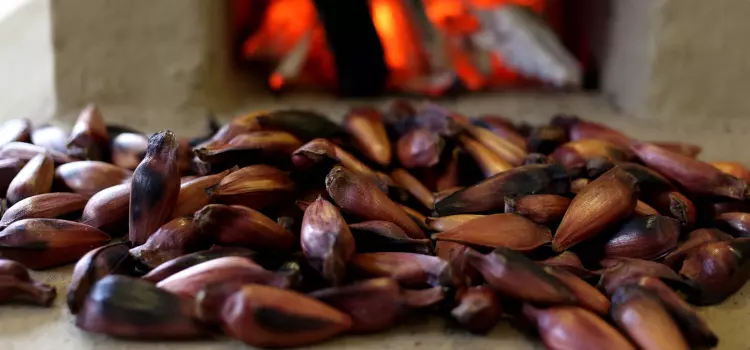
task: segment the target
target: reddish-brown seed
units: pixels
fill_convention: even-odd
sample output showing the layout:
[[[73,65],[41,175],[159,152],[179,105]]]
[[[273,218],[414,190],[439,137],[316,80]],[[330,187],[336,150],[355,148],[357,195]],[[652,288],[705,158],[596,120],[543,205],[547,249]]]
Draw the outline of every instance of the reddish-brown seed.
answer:
[[[513,165],[517,166],[523,163],[523,160],[526,155],[525,151],[513,143],[497,135],[485,128],[471,124],[467,119],[459,118],[454,118],[455,121],[470,135],[477,141],[494,153],[500,158]]]
[[[68,135],[67,131],[60,127],[52,125],[44,125],[34,128],[31,134],[31,143],[38,146],[44,147],[48,149],[63,153],[67,153],[67,143]]]
[[[130,180],[133,173],[130,171],[111,164],[99,161],[77,161],[58,166],[55,171],[55,178],[59,181],[72,192],[78,193],[88,198],[100,191],[107,188],[118,185]]]
[[[26,142],[30,141],[31,129],[31,122],[26,119],[9,119],[0,125],[0,146],[4,145],[11,142]]]
[[[350,264],[358,271],[367,275],[379,277],[389,277],[395,279],[402,285],[420,287],[426,285],[438,286],[439,285],[451,285],[453,282],[453,277],[450,265],[445,261],[437,257],[413,253],[393,252],[381,252],[377,253],[370,253],[356,254]]]
[[[634,214],[638,216],[660,215],[660,213],[655,209],[641,200],[638,200],[634,209]]]
[[[134,172],[132,178],[129,214],[129,240],[135,246],[143,244],[158,228],[169,220],[176,203],[180,186],[180,176],[177,155],[178,142],[174,134],[170,131],[166,130],[150,136],[148,150],[146,156]]]
[[[224,304],[221,313],[222,327],[228,335],[252,346],[265,348],[292,347],[308,345],[323,341],[348,330],[353,324],[351,318],[345,314],[310,297],[291,291],[259,285],[247,285],[229,297]]]
[[[557,148],[550,156],[556,164],[561,164],[570,167],[584,167],[587,160],[598,157],[602,157],[611,161],[629,161],[634,157],[633,152],[625,146],[620,146],[604,140],[596,139],[581,139],[583,140],[572,141]]]
[[[618,222],[631,214],[636,205],[638,192],[635,178],[622,169],[615,167],[586,186],[572,201],[552,241],[552,245],[555,251],[561,252],[581,242],[594,237],[607,227]]]
[[[476,286],[459,290],[456,296],[456,305],[451,311],[451,315],[462,327],[475,334],[483,334],[489,332],[501,318],[502,314],[502,308],[499,299],[494,290],[486,286]]]
[[[641,216],[635,217],[624,223],[616,233],[608,239],[604,245],[604,253],[606,258],[618,257],[637,258],[649,260],[655,259],[676,248],[680,234],[680,223],[674,219],[657,215],[652,215],[648,216]]]
[[[234,204],[246,206],[255,209],[259,210],[276,205],[286,199],[294,190],[295,186],[287,173],[270,166],[260,164],[241,168],[227,175],[216,185],[206,189],[208,194],[215,196],[217,201],[228,204]]]
[[[711,165],[722,171],[726,173],[734,176],[745,181],[750,181],[750,170],[741,164],[737,162],[712,162]]]
[[[439,162],[445,143],[441,136],[427,129],[419,128],[415,128],[402,136],[398,139],[396,147],[399,161],[404,168],[428,168],[434,166]]]
[[[477,270],[466,262],[465,252],[471,248],[458,243],[447,241],[438,241],[435,245],[435,255],[441,259],[449,262],[454,277],[459,284],[460,285],[473,285],[472,282],[481,280],[481,276]]]
[[[107,188],[97,193],[89,199],[83,210],[81,217],[80,222],[102,230],[114,236],[127,232],[131,186],[130,182]]]
[[[545,345],[552,350],[599,350],[603,349],[614,350],[632,350],[636,349],[626,338],[599,316],[589,311],[579,307],[561,306],[543,309],[535,308],[525,303],[523,309],[525,315],[534,322]]]
[[[179,217],[168,222],[163,225],[152,235],[148,239],[145,243],[130,250],[132,256],[149,268],[153,268],[167,261],[189,253],[197,251],[203,248],[207,248],[209,241],[198,232],[194,225],[192,217]]]
[[[475,121],[495,134],[500,137],[507,140],[523,150],[527,150],[527,143],[525,138],[517,132],[515,128],[511,122],[501,117],[495,116],[483,116],[476,119]]]
[[[116,136],[112,142],[111,151],[111,157],[112,163],[122,168],[133,170],[138,166],[145,156],[148,146],[148,138],[146,135],[126,132]]]
[[[579,306],[603,316],[607,315],[609,311],[610,303],[607,297],[594,287],[579,277],[569,272],[562,268],[547,266],[545,271],[566,285],[575,296]]]
[[[4,213],[0,222],[0,228],[6,227],[13,222],[23,219],[34,218],[63,218],[72,219],[78,216],[85,206],[88,200],[79,194],[71,193],[59,193],[54,193],[42,194],[30,197],[20,201],[11,207]]]
[[[336,207],[324,199],[319,197],[305,210],[300,233],[300,239],[302,250],[308,262],[329,282],[335,285],[342,284],[346,272],[347,262],[355,255],[355,241],[347,224]]]
[[[494,214],[471,220],[453,229],[435,234],[431,237],[436,240],[446,240],[469,245],[475,245],[496,248],[503,247],[524,252],[530,252],[551,241],[552,235],[549,229],[516,214]]]
[[[212,202],[214,198],[205,190],[211,187],[219,184],[221,180],[236,169],[229,169],[217,174],[203,176],[181,183],[180,187],[180,191],[177,199],[176,206],[172,214],[172,218],[176,218],[185,216],[192,215],[198,210]]]
[[[106,244],[111,239],[108,235],[97,229],[87,225],[74,222],[56,219],[24,219],[12,223],[0,233],[0,253],[3,257],[20,262],[32,269],[43,269],[61,265],[75,261],[92,249]]]
[[[75,158],[71,157],[66,154],[40,146],[22,142],[11,142],[4,145],[0,146],[0,159],[7,159],[11,158],[24,160],[27,161],[40,154],[48,154],[53,159],[56,164],[63,164],[77,160]]]
[[[73,156],[81,159],[100,160],[106,157],[108,150],[108,144],[109,138],[105,122],[97,106],[90,104],[81,111],[71,132],[67,147],[68,147],[68,153]]]
[[[116,243],[94,249],[85,254],[75,265],[71,279],[71,283],[68,286],[66,299],[69,310],[73,314],[77,314],[95,283],[99,280],[109,275],[116,274],[121,274],[126,275],[135,272],[136,261],[129,255],[129,247],[127,243]]]
[[[662,261],[662,263],[676,270],[679,270],[685,257],[705,243],[712,242],[723,241],[732,239],[733,237],[717,229],[705,228],[697,229],[689,233],[687,240],[682,243],[673,251],[666,255]]]
[[[523,216],[538,224],[545,224],[557,222],[562,219],[571,202],[568,198],[557,195],[549,195],[542,194],[538,195],[527,195],[517,199],[511,198],[506,198],[506,202],[505,213],[515,213]]]
[[[218,258],[195,265],[174,274],[158,282],[156,286],[162,289],[181,296],[193,299],[197,297],[200,291],[213,284],[230,281],[239,285],[248,284],[257,284],[274,286],[280,288],[289,288],[289,279],[283,276],[264,269],[248,259],[241,257],[231,256]]]
[[[686,350],[690,348],[678,327],[659,299],[649,291],[636,285],[619,287],[612,297],[612,318],[619,327],[624,330],[641,349],[648,350],[672,349],[679,350]]]
[[[343,126],[353,136],[358,149],[370,159],[383,166],[387,166],[390,164],[392,155],[391,144],[386,133],[385,126],[380,113],[377,109],[369,108],[354,108],[344,118]]]
[[[433,209],[433,194],[429,189],[416,178],[407,171],[403,169],[396,169],[391,172],[391,177],[396,184],[397,185],[405,189],[427,209]]]
[[[295,239],[294,235],[263,214],[251,208],[235,205],[210,204],[196,212],[193,220],[199,231],[218,245],[234,245],[260,249],[273,249],[288,250],[293,246]]]
[[[557,255],[538,262],[543,265],[556,267],[562,269],[582,278],[589,278],[593,276],[597,276],[598,272],[593,272],[585,268],[577,255],[571,251],[565,251]]]
[[[472,220],[479,218],[484,217],[484,215],[466,214],[460,214],[456,215],[440,217],[426,217],[426,223],[430,230],[437,232],[443,232],[451,230],[456,228]]]
[[[597,139],[604,140],[623,147],[627,147],[630,141],[629,137],[618,131],[601,124],[584,120],[579,120],[569,127],[568,131],[570,139],[574,141],[586,139]]]
[[[249,260],[258,254],[248,248],[234,247],[212,247],[211,249],[184,255],[166,262],[158,266],[141,278],[152,283],[157,283],[174,274],[201,263],[223,257],[232,256],[242,257],[251,262],[253,261]]]
[[[19,302],[48,307],[53,303],[57,294],[55,287],[39,282],[32,280],[26,267],[16,261],[0,259],[0,304]]]
[[[22,168],[9,184],[6,197],[9,203],[14,204],[26,198],[45,193],[48,193],[51,189],[54,176],[54,163],[51,157],[46,154],[40,154],[30,159],[26,165]]]
[[[513,168],[513,165],[479,142],[468,136],[464,135],[459,135],[458,140],[463,148],[474,160],[480,168],[485,176],[486,178]]]
[[[684,155],[691,158],[696,158],[699,153],[701,153],[702,149],[700,146],[688,143],[680,142],[650,142],[654,145],[676,153]]]
[[[747,184],[743,181],[718,169],[710,164],[696,160],[690,157],[661,148],[652,144],[644,143],[632,143],[631,148],[646,165],[678,183],[686,190],[692,194],[714,196],[743,200],[746,198]]]
[[[26,161],[19,159],[11,158],[6,159],[0,159],[0,198],[6,198],[7,192],[9,186],[12,181],[25,165]]]
[[[722,213],[715,218],[715,222],[716,226],[724,231],[733,235],[736,237],[750,237],[750,213],[734,212],[729,212],[727,213]]]
[[[282,159],[286,159],[298,148],[302,145],[301,141],[296,137],[288,132],[280,131],[256,131],[237,135],[224,144],[209,148],[198,147],[193,150],[200,160],[213,164],[226,164],[230,165],[243,164],[252,164],[275,161]]]
[[[612,258],[605,259],[600,262],[604,269],[600,272],[601,276],[599,283],[599,287],[608,295],[612,295],[617,287],[633,283],[642,277],[647,276],[656,277],[665,280],[676,282],[681,282],[682,278],[669,267],[660,263],[641,259],[623,258]]]
[[[679,192],[675,191],[662,191],[655,193],[644,193],[645,196],[650,197],[649,199],[656,210],[678,220],[686,227],[691,227],[695,224],[697,215],[695,206],[691,200]]]
[[[381,220],[393,222],[402,228],[412,238],[425,238],[424,233],[402,209],[375,186],[373,182],[340,166],[335,166],[326,177],[325,184],[329,195],[344,212],[370,220]]]
[[[750,277],[750,238],[739,238],[731,240],[705,243],[690,253],[683,263],[679,273],[700,287],[699,295],[691,297],[691,304],[709,305],[721,302],[741,288]]]
[[[572,291],[558,279],[544,271],[543,267],[535,263],[519,253],[506,248],[497,248],[491,253],[484,255],[471,250],[465,251],[466,262],[471,265],[479,271],[488,285],[500,293],[526,302],[530,302],[535,304],[550,305],[575,304],[576,298]]]

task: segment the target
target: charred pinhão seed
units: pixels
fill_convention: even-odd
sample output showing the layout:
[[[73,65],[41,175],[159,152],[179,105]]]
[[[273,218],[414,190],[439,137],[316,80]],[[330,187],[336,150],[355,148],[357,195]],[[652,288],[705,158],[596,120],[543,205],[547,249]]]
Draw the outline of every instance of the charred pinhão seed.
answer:
[[[128,245],[125,243],[115,243],[92,250],[85,254],[75,265],[70,285],[67,290],[67,304],[71,313],[75,315],[79,311],[92,288],[97,281],[109,275],[126,275],[133,274],[136,269],[136,263],[130,254]]]

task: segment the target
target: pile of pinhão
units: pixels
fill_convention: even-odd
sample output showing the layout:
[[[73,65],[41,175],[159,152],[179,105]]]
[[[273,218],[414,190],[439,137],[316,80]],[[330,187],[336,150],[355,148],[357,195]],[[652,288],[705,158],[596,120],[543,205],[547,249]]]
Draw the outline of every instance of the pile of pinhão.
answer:
[[[740,289],[750,276],[750,171],[735,162],[707,163],[696,159],[701,147],[684,143],[647,141],[574,116],[554,116],[548,125],[515,124],[499,116],[466,116],[430,103],[394,102],[384,109],[353,107],[338,125],[319,113],[305,110],[281,110],[244,115],[195,139],[181,138],[166,130],[151,135],[107,123],[94,105],[85,108],[71,132],[52,125],[34,126],[27,120],[11,120],[0,126],[0,190],[5,204],[0,226],[0,302],[22,302],[49,307],[57,297],[53,287],[32,279],[28,271],[76,263],[65,300],[78,328],[119,338],[169,340],[228,336],[257,347],[296,347],[322,342],[340,335],[385,332],[416,312],[445,318],[448,325],[480,335],[505,322],[542,340],[549,349],[682,349],[715,347],[719,340],[692,306],[718,304]]]

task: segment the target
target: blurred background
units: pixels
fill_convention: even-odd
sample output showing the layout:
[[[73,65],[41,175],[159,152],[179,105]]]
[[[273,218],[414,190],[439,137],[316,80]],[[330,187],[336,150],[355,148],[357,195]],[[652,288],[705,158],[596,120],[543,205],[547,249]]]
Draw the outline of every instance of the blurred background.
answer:
[[[675,138],[691,137],[697,131],[744,134],[750,100],[744,96],[750,87],[750,48],[745,44],[750,25],[743,15],[750,12],[750,2],[729,0],[436,0],[110,0],[3,0],[0,4],[0,114],[4,118],[29,117],[35,120],[70,123],[84,105],[92,101],[101,106],[106,118],[155,129],[170,127],[186,133],[203,125],[207,112],[227,118],[252,109],[290,106],[320,109],[335,118],[353,103],[378,104],[393,98],[431,99],[468,113],[496,113],[520,120],[544,121],[557,112],[574,113],[636,128],[643,133],[667,124]],[[735,144],[721,139],[725,148]]]

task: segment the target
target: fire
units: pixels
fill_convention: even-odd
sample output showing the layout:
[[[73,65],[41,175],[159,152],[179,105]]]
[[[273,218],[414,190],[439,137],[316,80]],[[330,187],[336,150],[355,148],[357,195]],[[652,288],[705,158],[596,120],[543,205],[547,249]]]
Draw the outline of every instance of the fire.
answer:
[[[267,0],[263,18],[252,35],[243,44],[243,56],[254,61],[265,61],[277,67],[269,77],[268,84],[271,89],[278,90],[289,84],[335,87],[336,74],[333,56],[327,46],[324,27],[318,19],[313,0]],[[466,37],[480,30],[480,21],[473,15],[475,9],[491,9],[511,3],[527,6],[536,12],[544,13],[547,0],[422,0],[427,17],[444,39],[444,52],[448,59],[449,68],[468,89],[477,90],[489,87],[506,86],[529,82],[503,64],[503,58],[493,52],[473,53],[465,46]],[[389,69],[388,86],[390,90],[412,90],[435,75],[429,56],[425,49],[420,28],[416,26],[414,16],[404,0],[369,0],[371,16],[384,50],[384,60]],[[426,94],[436,93],[434,89],[428,86],[419,91]],[[475,62],[477,58],[486,63],[481,67]]]

